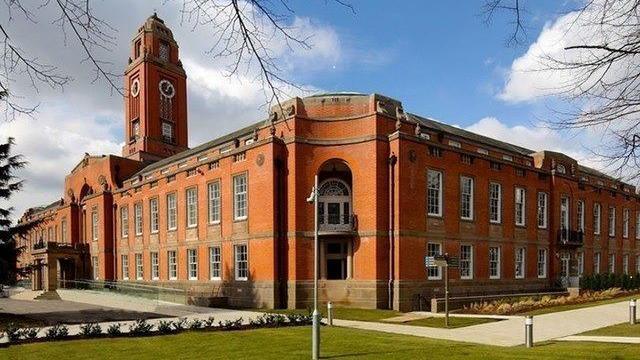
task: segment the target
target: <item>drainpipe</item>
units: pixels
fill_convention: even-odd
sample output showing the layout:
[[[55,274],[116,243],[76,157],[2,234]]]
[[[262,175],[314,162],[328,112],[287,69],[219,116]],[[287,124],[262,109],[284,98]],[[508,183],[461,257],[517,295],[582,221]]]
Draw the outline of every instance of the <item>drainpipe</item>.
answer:
[[[388,160],[389,166],[389,230],[388,234],[389,242],[389,263],[388,286],[388,308],[393,309],[393,300],[394,292],[393,294],[394,271],[394,204],[395,177],[394,172],[397,161],[396,154],[392,153]]]
[[[117,215],[117,205],[113,203],[112,228],[112,255],[113,259],[112,260],[113,264],[112,275],[112,281],[116,281],[117,279],[117,266],[116,251],[116,247],[117,231],[116,233],[117,226],[116,222],[118,218]]]

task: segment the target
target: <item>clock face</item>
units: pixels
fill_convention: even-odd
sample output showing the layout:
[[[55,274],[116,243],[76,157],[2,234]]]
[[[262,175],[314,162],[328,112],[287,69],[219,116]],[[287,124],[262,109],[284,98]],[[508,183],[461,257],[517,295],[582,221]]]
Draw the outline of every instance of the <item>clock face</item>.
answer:
[[[136,79],[132,82],[131,87],[130,91],[131,95],[131,96],[135,97],[139,95],[140,89],[140,84],[138,79]]]
[[[172,98],[175,94],[175,90],[173,85],[167,80],[161,80],[159,84],[159,89],[162,95],[168,98]]]

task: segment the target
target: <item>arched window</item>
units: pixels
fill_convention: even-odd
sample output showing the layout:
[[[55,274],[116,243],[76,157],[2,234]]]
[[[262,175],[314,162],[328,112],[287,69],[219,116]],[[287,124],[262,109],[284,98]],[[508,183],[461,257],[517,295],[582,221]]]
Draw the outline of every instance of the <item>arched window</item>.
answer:
[[[318,196],[318,211],[319,223],[324,230],[345,230],[352,225],[351,216],[351,201],[350,190],[347,184],[342,180],[333,178],[325,180],[319,187]]]

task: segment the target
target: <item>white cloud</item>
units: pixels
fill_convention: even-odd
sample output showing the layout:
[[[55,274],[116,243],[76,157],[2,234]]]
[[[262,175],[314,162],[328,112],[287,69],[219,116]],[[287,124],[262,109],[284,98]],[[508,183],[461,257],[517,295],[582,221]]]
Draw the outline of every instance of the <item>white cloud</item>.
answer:
[[[526,148],[535,151],[547,150],[560,152],[575,159],[581,164],[598,168],[602,165],[597,163],[591,153],[587,148],[593,142],[593,138],[583,132],[579,133],[574,133],[562,132],[551,129],[540,124],[536,124],[529,126],[520,125],[510,126],[493,117],[485,117],[464,129],[472,132],[499,140]]]
[[[23,95],[30,94],[26,99],[40,104],[35,118],[19,117],[9,123],[0,123],[0,138],[15,137],[17,144],[15,151],[24,155],[29,162],[29,166],[19,173],[26,181],[24,190],[9,201],[19,215],[27,208],[52,202],[63,195],[64,178],[86,152],[93,154],[120,154],[123,138],[123,103],[121,97],[112,95],[104,82],[93,83],[93,70],[87,62],[83,62],[84,53],[71,36],[65,44],[64,34],[50,21],[58,16],[55,5],[33,10],[39,16],[37,25],[18,18],[8,24],[10,32],[19,41],[22,49],[38,57],[40,61],[58,66],[61,72],[72,75],[75,80],[62,92],[42,87],[36,95],[25,81],[12,84]],[[129,55],[130,39],[142,22],[157,8],[159,15],[171,29],[180,46],[180,52],[188,77],[188,108],[190,143],[192,147],[267,117],[263,87],[255,80],[255,73],[250,69],[231,77],[227,76],[228,59],[211,59],[206,52],[211,46],[210,30],[204,26],[193,27],[189,24],[181,24],[180,4],[175,2],[131,2],[119,0],[92,3],[95,12],[106,19],[117,30],[113,51],[104,53],[104,59],[112,62],[114,73],[124,70]],[[297,34],[309,38],[312,49],[289,48],[278,38],[270,39],[274,54],[282,58],[282,70],[295,82],[294,74],[305,74],[305,78],[317,71],[343,61],[343,46],[337,33],[331,26],[319,23],[313,19],[295,16],[290,21],[290,28]],[[290,88],[286,91],[292,95],[301,95],[300,91]],[[317,89],[308,85],[312,91]]]
[[[580,89],[588,89],[595,84],[595,89],[590,89],[592,94],[602,88],[602,84],[609,87],[614,86],[622,73],[627,73],[636,66],[636,59],[628,57],[616,62],[608,69],[606,74],[597,73],[593,76],[583,69],[575,69],[565,65],[558,64],[556,61],[566,64],[579,63],[588,63],[603,55],[598,50],[586,49],[565,49],[572,46],[606,44],[614,48],[620,46],[620,41],[627,41],[626,33],[632,39],[636,28],[624,23],[626,17],[620,16],[614,20],[611,15],[624,12],[618,8],[630,6],[629,2],[611,2],[605,5],[603,1],[595,1],[583,12],[570,12],[546,24],[535,42],[530,46],[525,54],[514,60],[506,76],[506,81],[498,97],[503,100],[510,102],[532,101],[552,95],[571,95],[580,93]],[[602,7],[610,7],[609,18],[601,25]],[[621,22],[625,27],[611,25],[616,22]],[[598,81],[602,74],[604,83]],[[580,83],[579,89],[575,87]]]

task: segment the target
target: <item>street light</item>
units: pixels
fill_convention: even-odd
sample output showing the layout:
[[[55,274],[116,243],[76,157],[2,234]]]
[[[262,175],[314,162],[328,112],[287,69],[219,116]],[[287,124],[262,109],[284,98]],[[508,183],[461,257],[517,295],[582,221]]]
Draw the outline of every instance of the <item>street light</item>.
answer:
[[[314,185],[309,196],[306,200],[308,203],[312,203],[314,207],[314,309],[312,315],[312,360],[319,360],[320,344],[320,316],[318,310],[318,234],[318,177],[316,174],[314,180]]]

